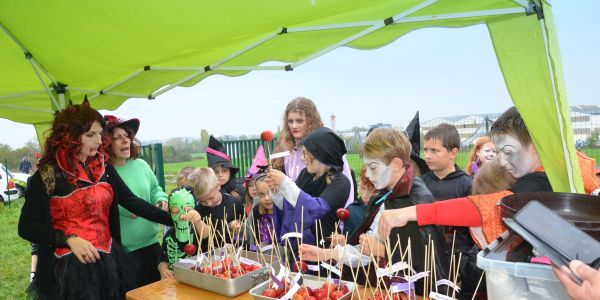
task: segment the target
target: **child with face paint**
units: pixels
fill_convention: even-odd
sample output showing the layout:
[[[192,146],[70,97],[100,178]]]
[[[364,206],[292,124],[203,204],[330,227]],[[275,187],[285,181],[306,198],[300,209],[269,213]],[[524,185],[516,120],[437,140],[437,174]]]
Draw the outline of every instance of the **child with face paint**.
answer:
[[[194,211],[195,203],[194,197],[188,190],[181,188],[173,192],[169,197],[168,205],[174,224],[165,234],[163,238],[162,251],[159,261],[158,269],[160,273],[161,279],[173,277],[172,269],[174,264],[183,258],[187,258],[196,255],[195,251],[191,256],[185,252],[185,247],[191,243],[197,250],[199,245],[196,235],[204,239],[208,237],[210,229],[202,221],[198,212]],[[182,221],[181,216],[186,214],[194,216]],[[197,235],[194,227],[198,231]],[[201,253],[206,251],[201,249]]]
[[[417,221],[419,225],[433,224],[469,227],[474,240],[481,248],[485,247],[499,236],[506,228],[502,225],[500,208],[496,205],[503,197],[514,193],[552,191],[552,188],[546,175],[542,168],[541,163],[526,126],[516,108],[512,107],[501,115],[491,127],[491,138],[498,151],[498,161],[515,180],[509,189],[490,194],[476,195],[428,204],[418,205],[401,209],[387,211],[382,215],[378,230],[383,236],[387,236],[393,228],[404,226],[408,222]]]
[[[371,270],[370,274],[365,274],[360,266],[366,266],[371,263],[378,263],[371,260],[371,255],[377,258],[381,267],[388,261],[395,263],[401,260],[399,251],[394,252],[393,257],[387,257],[383,241],[376,230],[381,215],[384,210],[411,206],[417,203],[430,203],[434,201],[433,197],[420,178],[414,176],[412,166],[410,162],[411,145],[405,134],[393,129],[379,128],[372,131],[361,150],[361,156],[366,166],[366,175],[376,189],[382,190],[378,194],[372,197],[367,206],[365,219],[349,238],[347,245],[337,245],[332,249],[325,249],[306,244],[302,245],[301,254],[302,260],[313,261],[324,261],[335,260],[338,265],[345,264],[352,267],[358,275],[358,284],[364,284],[368,281],[375,284],[375,266],[364,268]],[[417,273],[424,270],[424,246],[429,235],[435,243],[437,254],[436,261],[445,263],[436,266],[438,271],[448,270],[447,247],[441,230],[431,226],[422,231],[414,221],[405,227],[395,229],[390,236],[390,245],[395,245],[398,241],[403,248],[408,246],[410,241],[413,267]],[[346,267],[342,277],[348,278],[351,273]],[[417,281],[415,285],[418,294],[423,293]]]

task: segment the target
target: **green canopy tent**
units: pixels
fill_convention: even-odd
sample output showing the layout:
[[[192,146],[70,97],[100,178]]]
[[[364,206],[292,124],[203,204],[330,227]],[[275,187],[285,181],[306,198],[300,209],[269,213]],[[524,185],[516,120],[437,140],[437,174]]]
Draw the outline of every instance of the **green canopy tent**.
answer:
[[[546,1],[508,0],[338,0],[168,1],[59,1],[50,3],[39,1],[4,1],[0,7],[0,117],[34,125],[38,133],[47,128],[54,111],[65,106],[66,99],[81,101],[85,93],[97,109],[114,109],[130,98],[155,98],[177,86],[189,87],[214,74],[238,76],[254,70],[277,71],[290,71],[315,58],[341,46],[359,49],[373,49],[387,45],[410,31],[431,27],[462,27],[483,24],[487,26],[507,87],[515,105],[525,120],[554,189],[558,191],[583,191],[574,145],[558,45],[550,4]],[[282,62],[278,65],[264,64],[268,60]]]

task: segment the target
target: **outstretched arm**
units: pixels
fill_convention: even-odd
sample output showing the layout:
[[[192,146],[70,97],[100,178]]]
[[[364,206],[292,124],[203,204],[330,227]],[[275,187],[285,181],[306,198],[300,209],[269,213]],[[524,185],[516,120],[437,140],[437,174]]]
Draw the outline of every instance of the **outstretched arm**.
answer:
[[[420,226],[429,225],[440,225],[455,226],[474,227],[481,226],[481,216],[478,209],[472,201],[467,198],[458,198],[426,204],[420,204],[413,206],[399,209],[387,210],[384,211],[379,222],[378,230],[383,238],[387,238],[392,228],[405,226],[409,221],[417,221]]]

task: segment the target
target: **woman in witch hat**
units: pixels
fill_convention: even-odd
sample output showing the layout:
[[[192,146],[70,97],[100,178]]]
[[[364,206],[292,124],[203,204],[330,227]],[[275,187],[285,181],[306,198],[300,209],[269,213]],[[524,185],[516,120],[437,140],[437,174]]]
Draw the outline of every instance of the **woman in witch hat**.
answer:
[[[109,143],[110,162],[124,181],[134,194],[147,202],[168,211],[167,195],[160,186],[154,173],[144,159],[138,159],[138,148],[134,146],[133,141],[139,129],[140,121],[136,118],[125,120],[112,115],[104,115],[106,125],[104,129]],[[160,280],[160,274],[156,266],[156,262],[159,258],[161,248],[157,236],[159,229],[158,224],[139,217],[135,214],[119,206],[121,232],[123,245],[130,255],[134,262],[138,276],[139,286],[148,284]]]

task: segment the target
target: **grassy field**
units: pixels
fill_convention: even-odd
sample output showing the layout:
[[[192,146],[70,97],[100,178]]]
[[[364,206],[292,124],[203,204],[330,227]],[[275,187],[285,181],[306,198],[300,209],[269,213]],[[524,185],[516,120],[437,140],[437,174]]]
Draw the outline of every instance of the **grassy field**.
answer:
[[[29,283],[30,266],[31,258],[30,251],[31,251],[29,243],[19,237],[17,233],[17,226],[19,217],[24,200],[24,197],[12,202],[11,207],[7,205],[3,207],[0,203],[0,227],[4,231],[0,236],[0,299],[25,299],[25,291]]]
[[[167,193],[169,193],[175,188],[176,184],[176,176],[179,171],[183,168],[187,166],[196,167],[207,167],[207,159],[195,159],[188,162],[172,163],[168,163],[164,164],[165,184],[165,188]]]

